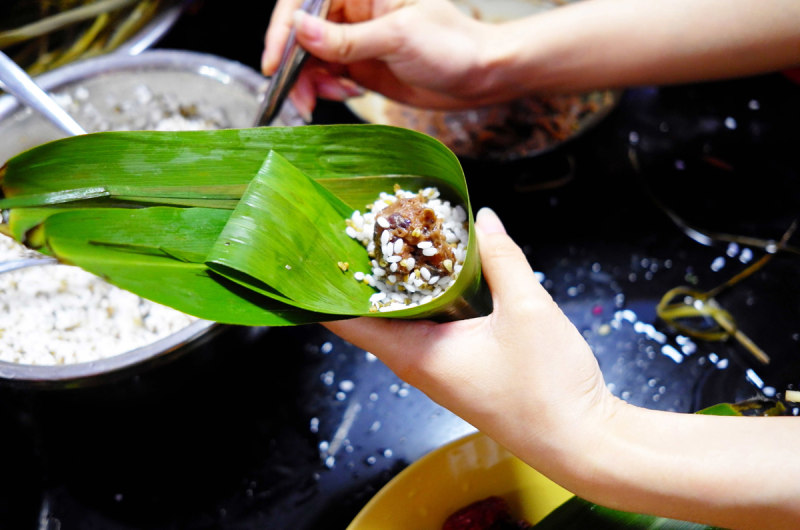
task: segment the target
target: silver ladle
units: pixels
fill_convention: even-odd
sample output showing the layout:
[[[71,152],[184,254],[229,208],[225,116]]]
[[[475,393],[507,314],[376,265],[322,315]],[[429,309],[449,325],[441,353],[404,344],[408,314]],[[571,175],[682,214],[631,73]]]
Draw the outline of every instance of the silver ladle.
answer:
[[[87,133],[51,96],[35,83],[33,79],[6,54],[0,51],[0,86],[13,95],[19,100],[44,116],[68,135],[79,135]]]
[[[85,134],[86,132],[51,96],[35,83],[28,74],[4,53],[0,50],[0,85],[19,100],[41,114],[67,134],[71,136]],[[28,267],[57,263],[57,259],[50,257],[43,257],[39,258],[23,258],[0,263],[0,274]]]

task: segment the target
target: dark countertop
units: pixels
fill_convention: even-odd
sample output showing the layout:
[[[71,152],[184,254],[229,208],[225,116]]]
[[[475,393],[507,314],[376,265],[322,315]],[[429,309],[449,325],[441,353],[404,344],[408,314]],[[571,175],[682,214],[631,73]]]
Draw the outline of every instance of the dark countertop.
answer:
[[[800,385],[800,255],[779,252],[762,270],[718,297],[746,334],[772,357],[771,365],[761,365],[736,341],[714,343],[687,339],[657,320],[654,306],[668,289],[685,284],[705,291],[729,279],[765,254],[757,246],[720,240],[704,245],[688,236],[665,212],[671,211],[695,228],[717,233],[778,240],[800,212],[800,158],[796,123],[800,115],[800,87],[780,74],[731,81],[625,91],[619,106],[596,129],[544,156],[505,163],[462,160],[475,209],[488,204],[498,212],[551,293],[592,346],[614,394],[649,408],[687,412],[722,401],[736,401],[758,395],[772,396]],[[211,340],[165,364],[95,387],[47,392],[0,387],[0,454],[5,455],[0,485],[0,529],[167,529],[344,528],[375,492],[401,470],[432,449],[472,431],[471,427],[395,377],[379,360],[333,336],[319,325],[294,328],[225,328]],[[252,2],[206,2],[184,17],[159,46],[207,51],[257,67],[270,8],[254,14]],[[356,121],[341,104],[325,103],[314,116],[317,123]]]

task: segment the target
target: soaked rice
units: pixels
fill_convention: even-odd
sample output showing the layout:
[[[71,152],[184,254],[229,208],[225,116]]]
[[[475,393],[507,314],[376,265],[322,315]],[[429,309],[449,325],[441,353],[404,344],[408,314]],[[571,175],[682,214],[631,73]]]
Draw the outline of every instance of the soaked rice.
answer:
[[[0,274],[0,361],[32,365],[59,365],[94,361],[123,353],[152,343],[182,329],[198,319],[122,290],[77,267],[55,264],[38,266]],[[208,102],[184,103],[173,93],[157,91],[143,84],[136,84],[132,98],[109,100],[114,96],[106,94],[101,102],[84,86],[78,85],[53,96],[89,131],[122,130],[194,130],[223,128],[232,126],[225,112]],[[0,234],[0,262],[39,255],[9,238]],[[113,115],[104,113],[103,108],[113,108]]]
[[[441,199],[438,189],[429,186],[416,193],[399,189],[393,194],[383,192],[375,202],[367,206],[364,214],[356,210],[347,221],[346,233],[365,247],[371,258],[371,269],[367,271],[355,271],[354,278],[375,288],[377,292],[370,297],[370,310],[377,312],[393,311],[425,304],[440,296],[456,281],[465,261],[469,234],[466,211],[459,205],[453,206],[447,201]],[[453,249],[455,261],[452,265],[452,272],[449,276],[433,274],[427,267],[415,267],[413,263],[407,267],[413,271],[408,274],[397,274],[398,264],[392,257],[403,246],[402,239],[383,242],[382,251],[383,258],[380,262],[376,257],[374,234],[376,214],[400,198],[413,198],[418,196],[424,199],[426,206],[431,208],[442,223],[442,230],[445,235],[447,244]],[[436,250],[429,248],[422,251],[429,254]]]

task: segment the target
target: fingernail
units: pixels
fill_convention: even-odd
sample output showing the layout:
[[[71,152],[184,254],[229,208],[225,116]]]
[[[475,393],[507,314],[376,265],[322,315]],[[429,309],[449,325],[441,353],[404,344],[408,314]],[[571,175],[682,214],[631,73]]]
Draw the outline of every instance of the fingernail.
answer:
[[[298,32],[302,33],[306,39],[313,40],[321,40],[323,32],[323,26],[319,18],[307,15],[307,13],[302,10],[296,10],[293,14],[293,19],[294,25]]]
[[[365,89],[351,80],[347,79],[342,79],[342,85],[344,89],[350,97],[355,97],[364,95]]]
[[[312,113],[309,109],[302,97],[293,92],[289,93],[289,99],[290,99],[301,118],[305,123],[311,123],[313,119]]]
[[[491,209],[487,207],[482,207],[478,212],[476,216],[476,226],[481,232],[489,234],[494,233],[506,233],[504,226],[495,212]]]
[[[349,80],[343,79],[337,79],[318,82],[317,89],[322,97],[336,101],[342,101],[352,97],[360,96],[364,94],[364,89]]]

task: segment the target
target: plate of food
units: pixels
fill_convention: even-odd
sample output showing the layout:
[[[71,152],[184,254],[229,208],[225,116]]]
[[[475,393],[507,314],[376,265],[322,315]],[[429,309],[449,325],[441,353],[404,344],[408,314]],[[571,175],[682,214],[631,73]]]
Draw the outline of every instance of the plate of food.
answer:
[[[532,95],[509,102],[462,110],[438,110],[424,109],[397,102],[371,91],[347,101],[348,108],[360,119],[367,122],[404,127],[422,132],[440,140],[459,156],[477,159],[511,160],[534,156],[549,151],[595,126],[615,107],[619,100],[620,92],[613,90],[598,90],[584,93],[572,94],[565,93]],[[512,0],[498,1],[476,0],[453,0],[458,7],[475,18],[492,23],[531,15],[579,0]]]
[[[574,495],[520,460],[484,434],[477,432],[456,440],[431,452],[401,472],[373,497],[350,524],[347,530],[406,530],[410,529],[457,530],[464,516],[490,513],[519,525],[513,528],[525,528],[524,524],[534,525]],[[460,528],[480,528],[477,526]]]

